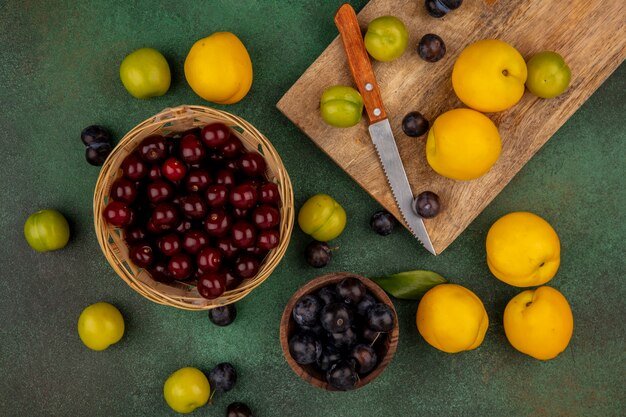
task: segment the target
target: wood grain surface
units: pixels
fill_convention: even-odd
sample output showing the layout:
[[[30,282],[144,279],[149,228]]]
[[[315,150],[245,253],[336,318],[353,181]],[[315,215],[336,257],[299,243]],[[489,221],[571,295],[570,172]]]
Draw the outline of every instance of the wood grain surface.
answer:
[[[363,31],[374,18],[384,15],[395,15],[403,20],[410,34],[409,46],[403,56],[395,61],[384,63],[371,61],[414,195],[428,189],[440,195],[444,210],[434,219],[424,220],[437,254],[446,249],[540,148],[626,58],[626,1],[572,0],[467,1],[458,9],[437,20],[427,15],[422,1],[406,0],[371,0],[357,16]],[[444,111],[463,106],[454,94],[451,83],[451,72],[455,60],[464,47],[475,41],[487,38],[498,38],[515,46],[526,60],[539,51],[552,50],[561,54],[571,68],[572,80],[568,92],[554,99],[539,99],[526,92],[519,103],[504,112],[487,114],[499,128],[503,144],[501,158],[484,177],[470,181],[456,181],[439,176],[428,166],[425,156],[425,138],[409,138],[401,132],[401,120],[408,111],[421,111],[431,122]],[[367,120],[352,128],[338,129],[325,125],[319,114],[319,99],[324,89],[332,85],[354,85],[341,41],[337,37],[280,100],[277,107],[368,192],[399,219],[399,213],[367,131]],[[419,58],[415,50],[420,38],[427,33],[436,33],[445,40],[447,55],[438,63],[428,63]]]

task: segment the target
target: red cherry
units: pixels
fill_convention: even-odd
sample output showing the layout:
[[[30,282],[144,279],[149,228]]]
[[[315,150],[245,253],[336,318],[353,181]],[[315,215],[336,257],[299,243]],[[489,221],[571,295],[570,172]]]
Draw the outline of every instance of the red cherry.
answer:
[[[144,242],[139,242],[130,247],[129,256],[130,260],[137,266],[141,268],[146,268],[152,264],[155,258],[152,247],[148,243]]]
[[[249,223],[245,221],[239,221],[232,226],[231,230],[231,234],[233,241],[234,245],[239,248],[248,248],[252,246],[256,241],[256,232],[254,227]]]
[[[211,178],[209,173],[204,169],[192,169],[187,176],[185,183],[185,187],[187,191],[192,192],[197,192],[205,190],[209,186],[211,182]]]
[[[160,252],[167,256],[172,256],[180,252],[181,248],[181,241],[178,235],[171,233],[158,238],[157,241],[157,246]]]
[[[133,181],[138,181],[148,174],[147,173],[148,169],[146,163],[140,158],[139,154],[135,152],[128,155],[123,161],[121,165],[121,168],[125,177]]]
[[[206,233],[210,236],[215,237],[221,237],[226,235],[230,229],[231,224],[231,220],[230,215],[221,209],[216,209],[209,213],[204,223]]]
[[[186,162],[190,164],[196,164],[200,162],[204,159],[206,154],[205,149],[200,141],[197,137],[192,134],[183,137],[180,142],[179,150],[181,159]]]
[[[155,181],[162,178],[161,169],[159,165],[152,165],[149,170],[148,175],[148,179],[152,181]]]
[[[132,222],[133,218],[132,210],[127,204],[120,201],[111,201],[105,208],[103,212],[103,216],[108,223],[114,226],[119,227],[124,227],[128,225]]]
[[[191,221],[187,220],[188,219],[184,219],[182,220],[181,220],[177,227],[176,226],[175,230],[177,233],[182,234],[191,229],[192,225]]]
[[[165,202],[166,203],[159,203],[155,208],[152,215],[151,219],[156,227],[162,230],[169,230],[173,229],[177,227],[179,223],[179,217],[178,212],[174,204]]]
[[[263,260],[268,253],[269,251],[261,248],[257,245],[258,246],[252,246],[248,248],[244,249],[244,252],[248,254],[252,255],[258,260]]]
[[[224,165],[224,167],[232,170],[236,173],[239,169],[238,161],[235,159],[230,159],[232,160],[228,160]]]
[[[192,260],[189,256],[185,254],[180,253],[171,257],[168,266],[168,270],[174,279],[180,280],[184,280],[189,278],[192,274],[193,270],[193,264]]]
[[[267,182],[262,184],[259,188],[259,201],[266,204],[271,204],[278,205],[280,201],[280,197],[278,187],[276,183]]]
[[[181,135],[181,137],[183,137],[188,135],[192,135],[196,137],[197,138],[199,138],[201,133],[201,128],[199,127],[195,127],[183,132]]]
[[[209,272],[214,272],[219,270],[221,266],[222,258],[221,252],[217,249],[212,247],[204,247],[197,255],[196,260],[198,271],[201,271],[203,274]]]
[[[201,132],[201,138],[203,142],[207,147],[215,149],[224,146],[230,137],[231,132],[228,126],[221,123],[214,123],[205,126]]]
[[[186,173],[186,167],[184,163],[173,157],[169,157],[163,164],[161,170],[164,177],[173,182],[177,182],[181,180],[185,177]]]
[[[149,201],[156,204],[162,202],[172,199],[175,191],[174,186],[170,183],[166,181],[162,180],[156,180],[156,181],[149,183],[146,190],[146,193]]]
[[[212,272],[201,275],[198,279],[197,286],[198,293],[203,297],[208,299],[212,299],[216,298],[220,296],[224,293],[225,289],[226,283],[224,275],[218,272]]]
[[[129,180],[125,178],[120,178],[112,184],[110,192],[110,196],[113,200],[120,201],[124,202],[128,204],[132,204],[135,200],[137,196],[137,190],[134,183]]]
[[[279,211],[275,208],[271,206],[267,205],[262,205],[254,209],[252,216],[253,223],[260,229],[268,229],[277,226],[280,222],[280,215]]]
[[[167,148],[165,139],[161,136],[157,135],[153,135],[143,139],[138,148],[139,153],[143,160],[149,162],[156,162],[161,160],[165,158],[167,154]]]
[[[215,152],[210,152],[207,156],[208,160],[210,161],[208,165],[213,167],[221,165],[225,158],[224,157],[221,153],[214,151]]]
[[[184,250],[190,254],[194,255],[198,253],[201,249],[209,244],[209,237],[204,233],[200,231],[196,230],[188,230],[184,235],[182,241],[182,245]]]
[[[222,146],[221,151],[225,158],[231,159],[240,156],[244,152],[245,148],[240,139],[233,135],[231,135],[230,139]]]
[[[250,152],[243,155],[239,160],[239,166],[242,172],[249,177],[254,177],[261,176],[264,174],[266,167],[266,163],[264,158],[259,154],[255,152]]]
[[[208,205],[212,207],[223,207],[227,203],[228,199],[228,189],[225,185],[215,184],[216,185],[211,185],[206,189],[205,196]]]
[[[234,268],[234,272],[239,278],[244,279],[250,278],[256,275],[259,269],[259,264],[256,258],[250,255],[242,255],[235,261]]]
[[[191,194],[184,196],[180,197],[179,202],[179,206],[181,211],[184,216],[189,218],[193,220],[197,220],[204,219],[207,213],[207,205],[203,199],[197,194]]]
[[[239,184],[245,184],[250,185],[255,188],[256,192],[257,190],[257,195],[259,194],[260,184],[261,186],[261,181],[257,178],[248,178],[243,181]]]
[[[247,184],[241,184],[232,188],[229,198],[230,202],[234,207],[242,209],[249,209],[255,206],[257,202],[257,193],[256,189],[253,185]]]
[[[179,138],[177,137],[173,137],[175,138],[169,138],[167,142],[167,146],[168,152],[169,155],[174,156],[178,155],[179,142]]]
[[[168,269],[168,263],[164,260],[158,260],[151,266],[147,270],[150,275],[155,281],[167,283],[172,281],[173,277],[170,273]]]
[[[125,230],[125,239],[127,243],[134,243],[142,240],[146,238],[147,234],[145,229],[139,226],[131,226]]]
[[[247,218],[251,211],[251,209],[243,209],[235,207],[234,207],[232,211],[234,219],[247,219]]]
[[[234,289],[238,287],[240,284],[242,280],[238,277],[229,269],[224,272],[225,279],[226,285],[226,290],[229,291]]]
[[[229,260],[234,259],[237,254],[238,254],[239,250],[238,248],[234,246],[233,242],[231,237],[225,236],[226,237],[219,238],[217,242],[217,246],[223,255],[224,259]]]
[[[150,218],[147,223],[146,225],[146,229],[149,233],[154,234],[158,234],[162,232],[163,230],[154,223],[152,218]]]
[[[234,171],[229,169],[222,169],[216,172],[215,179],[216,184],[220,184],[225,186],[229,188],[235,185],[236,180]]]
[[[280,239],[280,234],[278,230],[274,229],[269,229],[267,230],[263,230],[259,233],[256,244],[259,249],[263,250],[268,251],[277,247],[279,243]]]

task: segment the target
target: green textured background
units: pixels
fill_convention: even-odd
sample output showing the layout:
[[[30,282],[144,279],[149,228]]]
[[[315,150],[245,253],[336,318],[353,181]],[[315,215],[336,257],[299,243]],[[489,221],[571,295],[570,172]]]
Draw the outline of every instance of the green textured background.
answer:
[[[572,118],[571,118],[443,255],[433,258],[403,229],[383,239],[368,229],[369,216],[380,207],[275,109],[275,103],[337,34],[331,18],[341,1],[89,1],[0,1],[0,119],[2,148],[0,155],[0,416],[173,416],[160,392],[167,375],[181,366],[195,366],[207,371],[218,362],[231,361],[241,377],[235,389],[194,415],[222,416],[227,403],[246,401],[258,416],[616,416],[625,414],[626,273],[625,256],[626,68],[623,64]],[[297,288],[321,272],[305,266],[301,252],[309,239],[296,229],[285,259],[265,283],[239,304],[239,319],[228,328],[213,327],[204,313],[181,311],[149,302],[133,292],[115,274],[100,252],[92,225],[91,202],[98,169],[87,164],[79,137],[83,127],[96,123],[109,127],[118,139],[134,125],[166,107],[187,103],[206,104],[189,89],[181,72],[186,53],[194,41],[220,29],[237,32],[250,51],[256,73],[253,88],[245,100],[226,109],[245,118],[267,135],[281,154],[293,181],[297,208],[309,195],[327,191],[345,206],[350,220],[331,265],[322,272],[347,270],[371,276],[411,269],[433,269],[476,292],[484,302],[491,321],[484,344],[474,351],[449,356],[425,344],[414,327],[415,302],[397,302],[402,334],[395,360],[373,384],[352,393],[327,393],[312,387],[295,376],[283,358],[277,335],[282,308]],[[562,266],[551,284],[563,292],[572,305],[576,331],[566,352],[550,362],[536,361],[515,351],[507,342],[502,329],[502,312],[508,300],[520,291],[491,277],[484,260],[484,239],[489,226],[501,215],[514,210],[530,210],[549,220],[562,240]],[[118,80],[118,67],[125,54],[147,45],[163,51],[173,71],[173,85],[166,96],[145,101],[131,98]],[[76,321],[83,307],[103,299],[120,307],[128,327],[122,342],[98,354],[83,347],[76,333]],[[60,209],[71,221],[74,236],[65,250],[40,255],[27,247],[21,226],[30,212],[49,207]],[[353,6],[359,10],[366,1],[356,1]]]

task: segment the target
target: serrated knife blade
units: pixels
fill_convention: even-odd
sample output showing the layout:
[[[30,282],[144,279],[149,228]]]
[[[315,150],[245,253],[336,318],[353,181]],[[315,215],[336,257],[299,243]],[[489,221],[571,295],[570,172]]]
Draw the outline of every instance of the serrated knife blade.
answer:
[[[349,4],[345,4],[340,7],[335,16],[335,23],[341,35],[351,72],[358,89],[362,96],[365,108],[370,121],[369,132],[378,155],[396,203],[405,222],[411,232],[429,252],[436,256],[436,252],[426,229],[423,220],[412,210],[413,195],[393,134],[382,100],[380,93],[363,40],[362,34],[353,8]]]
[[[388,119],[384,119],[369,126],[370,135],[377,152],[388,182],[391,188],[393,196],[405,222],[411,232],[422,244],[428,251],[435,255],[436,253],[422,219],[414,213],[412,207],[414,198]]]

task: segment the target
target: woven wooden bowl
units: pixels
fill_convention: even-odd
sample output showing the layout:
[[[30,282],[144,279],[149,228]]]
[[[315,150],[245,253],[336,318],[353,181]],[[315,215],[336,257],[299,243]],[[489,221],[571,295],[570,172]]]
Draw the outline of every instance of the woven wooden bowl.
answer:
[[[141,123],[126,134],[108,157],[101,170],[95,189],[93,207],[94,221],[98,241],[106,258],[117,273],[130,287],[147,298],[158,303],[188,310],[206,310],[238,301],[247,295],[270,275],[282,258],[287,248],[293,227],[294,215],[293,190],[289,177],[279,156],[267,138],[246,121],[231,114],[201,106],[186,105],[167,109]],[[281,200],[280,244],[267,255],[256,276],[243,281],[237,288],[226,292],[219,298],[211,300],[201,297],[194,286],[179,282],[169,283],[161,283],[152,279],[148,272],[135,266],[129,259],[128,250],[122,231],[107,224],[102,215],[103,210],[108,202],[108,197],[112,183],[122,175],[120,166],[125,157],[134,151],[143,138],[155,134],[170,135],[215,122],[221,122],[231,127],[247,149],[259,152],[264,156],[267,164],[266,175],[269,181],[275,182],[278,186]]]
[[[338,391],[328,384],[323,374],[312,365],[300,365],[292,358],[289,349],[289,340],[297,330],[297,325],[292,316],[292,311],[297,301],[305,295],[315,292],[328,285],[337,283],[347,277],[353,277],[359,279],[376,300],[389,306],[392,310],[395,317],[395,325],[392,331],[387,334],[383,343],[378,343],[374,345],[377,355],[381,359],[377,367],[370,373],[358,381],[355,389],[365,386],[379,376],[391,361],[396,351],[399,338],[399,329],[397,315],[393,304],[385,292],[374,282],[364,277],[352,273],[340,272],[321,276],[310,281],[300,288],[290,299],[283,313],[280,325],[280,342],[286,360],[295,373],[303,379],[316,387],[329,391]]]

